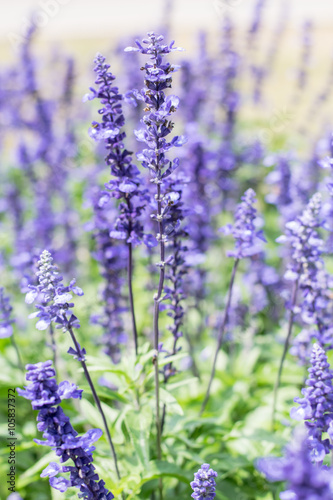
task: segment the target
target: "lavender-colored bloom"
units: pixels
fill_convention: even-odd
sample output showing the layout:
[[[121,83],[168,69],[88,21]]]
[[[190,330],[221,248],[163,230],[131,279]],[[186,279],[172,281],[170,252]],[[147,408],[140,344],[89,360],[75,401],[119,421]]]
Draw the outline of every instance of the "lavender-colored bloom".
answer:
[[[297,432],[295,437],[292,442],[286,449],[285,456],[280,458],[274,457],[270,457],[259,459],[256,465],[257,469],[263,473],[269,481],[287,481],[287,489],[279,495],[281,500],[332,500],[333,496],[333,488],[332,473],[331,469],[327,470],[312,464],[309,456],[308,441],[302,432]]]
[[[102,193],[98,193],[93,199],[94,217],[94,230],[93,234],[96,244],[96,249],[93,254],[94,258],[99,262],[101,275],[104,279],[102,294],[103,310],[102,314],[94,314],[91,318],[92,324],[99,324],[103,329],[103,335],[97,339],[97,343],[103,346],[104,351],[116,364],[120,359],[120,346],[127,342],[127,337],[124,332],[124,328],[122,315],[127,309],[124,294],[124,275],[128,260],[128,249],[125,243],[110,237],[110,229],[117,217],[117,207],[114,206],[113,199],[108,197],[104,197]]]
[[[311,365],[308,370],[310,375],[305,384],[306,386],[302,391],[303,398],[296,398],[293,400],[299,404],[299,406],[291,409],[291,417],[297,420],[304,420],[307,428],[309,437],[308,444],[311,450],[311,459],[316,462],[322,463],[325,456],[333,447],[330,443],[329,439],[324,438],[323,434],[327,432],[331,438],[333,435],[333,389],[332,385],[333,373],[328,362],[325,352],[318,344],[314,344],[311,356]]]
[[[249,38],[249,44],[252,45],[260,29],[261,25],[263,9],[265,5],[265,0],[257,0],[254,10],[252,22],[248,32]]]
[[[56,325],[56,328],[63,328],[65,332],[70,327],[79,328],[79,321],[74,314],[70,314],[70,309],[74,307],[74,303],[71,302],[73,293],[79,296],[83,296],[83,291],[75,285],[75,279],[73,279],[67,287],[62,284],[63,278],[59,274],[57,266],[53,265],[53,259],[49,251],[44,250],[41,255],[38,264],[38,270],[37,274],[40,285],[35,286],[29,285],[30,290],[27,294],[25,299],[26,303],[31,304],[37,299],[41,302],[36,305],[38,312],[31,314],[30,317],[37,317],[38,321],[36,325],[37,330],[45,330],[53,321]]]
[[[10,303],[9,297],[5,297],[4,288],[0,287],[0,338],[7,338],[13,336],[13,331],[12,324],[14,323],[14,319],[11,318],[11,314],[13,309]]]
[[[207,464],[202,464],[201,468],[194,475],[194,481],[190,482],[191,487],[194,491],[191,496],[195,500],[213,500],[216,495],[216,483],[215,479],[218,474]]]
[[[322,252],[323,242],[316,231],[322,224],[319,217],[321,206],[321,197],[320,193],[316,193],[311,199],[302,214],[293,221],[286,223],[287,234],[279,237],[277,241],[281,243],[289,242],[292,248],[292,261],[285,274],[285,279],[293,281],[303,278],[307,278],[309,265],[315,263],[319,258]]]
[[[223,229],[224,234],[231,234],[235,240],[235,250],[227,252],[227,255],[236,259],[240,259],[254,255],[262,251],[262,242],[266,242],[262,230],[258,230],[256,226],[257,218],[257,211],[253,206],[256,200],[256,194],[250,187],[244,194],[241,199],[242,201],[238,206],[235,215],[235,221],[234,225],[230,224],[226,225]]]
[[[173,47],[174,41],[170,45],[162,44],[163,36],[157,36],[151,31],[143,42],[136,41],[137,47],[128,47],[125,51],[139,51],[143,54],[149,54],[151,62],[147,62],[144,67],[146,88],[140,91],[136,90],[132,91],[133,96],[146,104],[147,113],[141,121],[146,128],[135,131],[137,140],[146,144],[148,148],[144,150],[137,156],[143,167],[149,169],[153,177],[150,182],[160,185],[179,165],[179,158],[170,161],[165,154],[173,147],[182,146],[187,140],[182,136],[174,136],[169,143],[166,138],[171,132],[173,128],[171,117],[179,105],[179,98],[173,95],[165,96],[164,90],[171,87],[172,73],[176,71],[177,67],[163,61],[164,55],[176,50],[182,50]],[[162,204],[162,213],[157,215],[163,220],[168,218],[169,205],[163,198],[157,202]],[[157,240],[162,237],[158,234]],[[164,235],[166,242],[168,236]]]
[[[325,330],[330,327],[330,316],[331,312],[330,297],[330,291],[333,284],[332,279],[325,269],[325,265],[321,256],[324,249],[324,243],[317,230],[325,224],[321,217],[321,195],[317,192],[311,199],[302,214],[295,219],[286,224],[286,234],[278,238],[277,241],[283,243],[288,242],[292,249],[291,261],[285,274],[285,279],[291,281],[297,281],[300,289],[303,295],[303,299],[297,311],[295,312],[300,312],[301,318],[306,325],[316,325],[318,329],[318,341],[323,345],[328,342],[327,332]]]
[[[306,21],[303,26],[303,45],[302,50],[303,48],[301,59],[301,66],[299,70],[298,79],[298,89],[304,89],[307,83],[307,75],[310,58],[311,53],[310,51],[312,43],[312,39],[311,38],[313,26],[311,21]]]
[[[289,156],[285,155],[279,155],[276,160],[276,164],[271,172],[266,176],[266,181],[270,186],[273,185],[274,189],[266,197],[266,201],[276,205],[280,211],[287,207],[285,210],[286,216],[290,211],[290,206],[293,200],[293,195],[292,188],[293,190],[291,163]]]
[[[12,493],[7,497],[7,500],[25,500],[16,492]]]
[[[179,176],[174,180],[169,179],[164,182],[164,188],[168,184],[166,199],[172,202],[169,213],[168,224],[165,229],[166,233],[169,226],[171,229],[171,234],[169,237],[169,248],[172,253],[172,259],[170,259],[166,274],[168,282],[164,288],[165,293],[164,300],[170,300],[160,309],[164,308],[168,310],[168,316],[172,318],[173,322],[168,328],[171,332],[173,336],[173,347],[171,351],[167,353],[167,356],[176,354],[180,349],[177,345],[179,340],[183,335],[182,329],[183,319],[185,313],[183,303],[186,298],[184,286],[184,278],[188,270],[188,266],[186,260],[186,256],[188,249],[185,242],[188,235],[187,230],[183,227],[181,222],[187,214],[183,206],[182,197],[183,179]],[[164,379],[166,383],[170,376],[174,375],[177,372],[171,363],[164,366]]]
[[[115,497],[105,487],[104,481],[100,479],[94,468],[92,452],[96,449],[91,445],[103,435],[101,429],[91,429],[81,436],[75,431],[67,417],[59,405],[62,398],[67,397],[81,398],[82,391],[72,384],[65,381],[58,386],[55,379],[55,372],[52,366],[52,361],[26,366],[27,372],[26,379],[31,382],[24,390],[18,389],[18,394],[31,401],[33,409],[39,411],[37,419],[37,429],[43,433],[44,441],[35,439],[36,444],[52,447],[62,464],[71,459],[74,465],[61,465],[55,462],[51,462],[41,474],[41,477],[49,477],[50,485],[61,492],[65,492],[70,487],[77,487],[80,491],[79,496],[90,500],[110,500]],[[57,475],[70,472],[69,479]]]
[[[110,196],[123,201],[118,205],[119,214],[111,228],[110,236],[116,239],[123,240],[134,245],[138,245],[143,240],[149,247],[153,242],[149,236],[144,236],[142,224],[139,219],[147,201],[146,191],[140,187],[143,183],[138,169],[132,162],[131,154],[125,148],[123,141],[126,135],[121,129],[125,123],[121,103],[123,97],[113,83],[115,78],[109,70],[110,65],[106,64],[105,59],[102,55],[98,54],[94,61],[96,65],[94,70],[98,76],[95,82],[98,86],[98,91],[90,87],[91,93],[85,97],[90,100],[98,98],[103,106],[99,111],[102,116],[102,122],[94,121],[89,132],[91,137],[98,141],[104,140],[108,152],[106,162],[110,167],[113,178],[106,186],[110,193],[106,192],[101,193],[105,201]]]
[[[187,129],[187,135],[191,138],[182,161],[184,165],[184,170],[189,176],[183,187],[182,197],[187,208],[187,232],[189,236],[187,243],[186,262],[189,268],[189,272],[187,277],[185,277],[185,289],[188,296],[194,297],[197,309],[201,301],[205,297],[207,290],[206,278],[207,272],[201,265],[205,260],[207,252],[212,242],[216,237],[215,233],[212,227],[212,214],[211,191],[215,173],[212,168],[213,155],[209,150],[209,145],[203,136],[199,134],[195,124],[191,124]]]

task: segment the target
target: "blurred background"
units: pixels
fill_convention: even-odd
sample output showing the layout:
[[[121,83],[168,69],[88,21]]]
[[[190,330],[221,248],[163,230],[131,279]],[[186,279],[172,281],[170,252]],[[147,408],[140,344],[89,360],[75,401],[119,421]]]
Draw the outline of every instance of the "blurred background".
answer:
[[[142,36],[149,30],[169,29],[169,37],[176,40],[176,44],[187,50],[184,57],[195,58],[198,53],[198,33],[205,31],[208,35],[207,44],[212,53],[217,52],[220,44],[221,25],[226,14],[236,28],[234,38],[237,50],[251,67],[264,68],[275,50],[274,72],[266,86],[261,105],[251,110],[243,106],[243,112],[264,120],[270,120],[274,114],[287,112],[293,115],[294,130],[302,129],[309,126],[309,113],[304,110],[314,94],[320,94],[330,78],[333,64],[333,10],[328,0],[294,0],[290,1],[272,0],[261,2],[259,26],[255,27],[256,35],[251,51],[247,54],[249,32],[256,22],[255,8],[257,0],[177,0],[148,0],[141,2],[134,0],[97,0],[93,2],[74,0],[14,0],[0,3],[0,56],[3,63],[14,64],[31,22],[37,29],[34,44],[34,52],[41,55],[59,51],[75,58],[76,62],[76,94],[81,96],[91,81],[94,55],[99,51],[108,57],[113,69],[119,72],[119,60],[113,55],[136,38]],[[295,101],[295,83],[303,58],[306,69],[306,84],[302,90],[302,103],[298,102],[296,106],[290,104]],[[311,117],[311,126],[313,133],[318,133],[324,122],[328,122],[330,113],[326,105],[320,112],[320,116]],[[242,81],[237,84],[246,88],[249,79],[241,76]],[[306,23],[310,26],[306,36]],[[256,78],[260,80],[260,69]]]

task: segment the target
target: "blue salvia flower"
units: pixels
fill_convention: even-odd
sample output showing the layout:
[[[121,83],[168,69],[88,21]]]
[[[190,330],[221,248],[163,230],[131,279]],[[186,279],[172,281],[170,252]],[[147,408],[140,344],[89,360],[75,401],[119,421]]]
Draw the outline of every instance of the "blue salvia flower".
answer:
[[[325,352],[318,344],[314,344],[312,349],[311,360],[311,365],[308,370],[310,375],[305,384],[306,386],[302,391],[303,398],[296,398],[293,400],[300,405],[291,409],[291,417],[297,420],[304,420],[307,428],[309,437],[308,441],[308,445],[311,450],[311,457],[313,461],[321,463],[326,455],[333,447],[330,443],[329,439],[323,437],[327,432],[332,439],[333,433],[333,387],[332,385],[333,373],[328,362]]]
[[[301,59],[301,65],[299,69],[297,85],[298,89],[305,89],[308,79],[308,75],[309,63],[311,54],[312,38],[312,31],[313,27],[312,22],[308,20],[304,24],[302,29],[303,31],[303,49]]]
[[[70,309],[74,307],[74,303],[71,302],[73,293],[79,296],[83,296],[83,291],[75,285],[75,279],[72,280],[68,286],[64,286],[62,277],[59,273],[57,266],[53,265],[53,259],[49,251],[44,250],[41,255],[37,265],[38,267],[37,276],[40,284],[36,286],[29,285],[30,290],[27,294],[25,299],[26,303],[31,304],[39,297],[40,303],[36,305],[38,312],[32,314],[28,317],[37,317],[38,321],[36,325],[37,330],[45,330],[54,321],[57,328],[62,328],[66,331],[69,326],[79,328],[79,320],[72,314],[70,314]]]
[[[320,193],[316,193],[310,200],[303,213],[294,220],[286,223],[286,235],[280,236],[276,241],[280,243],[289,243],[292,249],[292,260],[285,274],[285,279],[292,281],[307,279],[309,266],[313,266],[318,261],[323,250],[323,242],[316,230],[323,225],[319,217],[321,206],[321,197]]]
[[[164,55],[176,50],[183,50],[173,47],[174,41],[169,45],[163,44],[163,35],[157,36],[151,31],[143,42],[136,41],[137,47],[128,47],[124,51],[139,51],[143,54],[150,55],[150,61],[144,65],[146,87],[140,91],[134,89],[132,93],[135,98],[144,102],[146,114],[141,121],[146,128],[135,131],[136,138],[139,142],[143,142],[148,146],[137,157],[144,167],[150,170],[152,177],[151,182],[159,185],[179,166],[179,159],[175,158],[171,162],[167,157],[166,153],[173,147],[182,146],[187,140],[182,136],[174,136],[169,142],[166,138],[172,131],[174,125],[171,120],[172,115],[179,107],[179,98],[174,95],[165,96],[164,90],[171,87],[172,74],[179,68],[163,61]],[[166,219],[169,208],[168,202],[164,201],[162,197],[158,202],[162,204],[163,209],[161,214],[162,220]]]
[[[308,343],[312,336],[316,338],[318,343],[326,348],[332,348],[333,334],[332,336],[331,321],[332,308],[331,299],[331,290],[333,283],[332,277],[326,270],[322,256],[324,249],[324,243],[317,230],[325,225],[320,215],[321,209],[321,193],[316,193],[310,200],[302,215],[286,224],[286,234],[276,240],[282,243],[288,242],[292,249],[291,260],[284,276],[286,280],[297,282],[303,296],[302,302],[294,311],[300,313],[301,321],[312,328],[308,333]],[[304,329],[300,339],[296,337],[294,352],[301,355],[301,351],[297,348],[299,341],[303,344],[306,336]],[[307,349],[303,352],[306,354]]]
[[[190,484],[193,491],[191,497],[195,500],[213,500],[216,495],[216,483],[215,479],[217,476],[217,472],[210,468],[209,464],[202,464],[201,468],[194,475],[194,480]]]
[[[0,287],[0,338],[7,338],[13,336],[13,330],[12,325],[14,321],[11,316],[13,308],[11,306],[9,297],[5,297],[5,292],[3,287]]]
[[[188,277],[185,281],[187,295],[195,298],[196,309],[200,307],[200,303],[205,296],[207,291],[207,284],[206,282],[207,270],[198,266],[205,261],[208,250],[212,242],[216,237],[215,233],[211,225],[212,213],[212,207],[210,191],[215,174],[211,167],[211,163],[213,156],[209,151],[209,147],[206,140],[198,131],[196,125],[192,125],[187,127],[188,134],[191,138],[191,142],[186,149],[186,156],[181,159],[185,163],[184,168],[189,177],[184,187],[182,196],[187,208],[187,230],[189,237],[187,242],[188,250],[186,254],[186,262],[190,267]]]
[[[99,194],[93,199],[94,217],[94,231],[93,235],[96,242],[96,249],[93,254],[100,266],[100,272],[104,280],[102,292],[103,308],[103,313],[91,315],[91,320],[92,324],[99,324],[103,329],[103,335],[97,339],[97,343],[103,346],[103,351],[116,363],[120,361],[120,346],[126,342],[127,337],[124,333],[124,328],[122,315],[127,309],[124,298],[124,274],[128,260],[128,250],[123,242],[110,237],[110,229],[116,217],[117,209],[111,202],[110,198],[103,199]]]
[[[171,230],[169,237],[169,247],[172,253],[172,258],[169,263],[166,275],[168,282],[164,289],[165,293],[164,300],[168,299],[170,302],[163,306],[168,310],[168,316],[172,318],[173,322],[168,328],[171,332],[173,336],[173,347],[171,351],[167,353],[167,356],[176,354],[180,349],[177,345],[179,340],[183,335],[182,329],[183,319],[185,313],[183,303],[186,298],[184,283],[184,278],[188,271],[188,266],[186,262],[186,256],[188,249],[185,242],[188,235],[186,229],[182,227],[181,222],[186,215],[187,210],[184,210],[182,199],[182,190],[183,184],[182,179],[171,180],[169,177],[163,184],[165,188],[168,184],[166,198],[171,204],[168,216],[168,223],[165,229],[166,233],[168,226]],[[171,363],[164,366],[164,381],[167,382],[168,378],[176,373],[176,371]]]
[[[114,178],[105,185],[109,191],[100,193],[104,200],[110,196],[122,202],[118,205],[119,214],[111,228],[110,237],[122,240],[137,246],[142,240],[149,246],[157,244],[151,236],[143,234],[143,227],[140,221],[140,216],[148,200],[146,190],[141,188],[143,184],[139,169],[133,164],[130,152],[126,150],[123,141],[127,135],[122,130],[125,123],[122,107],[123,96],[114,85],[115,76],[109,71],[110,65],[106,64],[105,58],[99,53],[94,60],[96,65],[94,70],[97,75],[96,83],[99,89],[90,88],[91,92],[84,99],[99,99],[103,107],[98,111],[102,118],[101,122],[94,121],[89,132],[91,137],[98,141],[104,140],[107,150],[106,163],[110,166],[111,174]]]
[[[281,500],[332,500],[333,496],[333,483],[332,470],[319,467],[311,462],[309,455],[308,440],[302,432],[298,431],[295,436],[292,442],[287,446],[284,457],[270,457],[259,459],[256,465],[257,469],[263,473],[269,481],[287,481],[287,489],[279,495]]]
[[[60,463],[52,462],[41,472],[41,477],[49,477],[50,485],[61,492],[65,492],[70,487],[77,487],[80,491],[79,497],[91,500],[110,500],[115,497],[105,487],[105,482],[101,480],[95,470],[92,453],[96,448],[91,445],[103,435],[101,429],[91,429],[81,436],[75,431],[60,405],[62,399],[77,398],[81,399],[82,393],[75,385],[65,381],[57,385],[55,378],[55,371],[52,366],[52,361],[47,361],[25,366],[27,370],[26,379],[31,382],[24,390],[17,389],[19,394],[30,401],[34,410],[38,410],[37,425],[38,430],[42,432],[44,440],[34,439],[37,444],[51,447],[59,458]],[[72,465],[63,465],[69,460],[73,461]],[[70,472],[69,479],[61,475]]]
[[[240,259],[260,253],[262,250],[262,242],[266,242],[262,230],[258,230],[256,225],[258,221],[257,212],[253,205],[256,200],[256,195],[253,189],[249,188],[244,194],[241,199],[242,201],[238,206],[235,215],[235,224],[228,224],[222,229],[225,234],[231,234],[235,240],[235,250],[229,251],[227,255],[236,259]]]

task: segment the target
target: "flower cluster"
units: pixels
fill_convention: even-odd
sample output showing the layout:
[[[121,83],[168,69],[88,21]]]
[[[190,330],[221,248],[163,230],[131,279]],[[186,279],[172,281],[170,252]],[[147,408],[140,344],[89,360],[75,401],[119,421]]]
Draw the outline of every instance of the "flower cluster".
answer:
[[[12,324],[14,323],[14,320],[11,318],[12,308],[9,297],[5,297],[4,288],[0,286],[0,338],[7,338],[12,336],[13,334]]]
[[[70,458],[74,465],[61,465],[56,462],[51,462],[41,474],[41,477],[49,477],[50,485],[61,492],[65,492],[70,487],[77,487],[80,491],[80,497],[90,500],[110,500],[115,497],[105,487],[104,481],[100,480],[92,463],[93,459],[92,452],[96,449],[91,445],[103,435],[101,429],[91,429],[81,436],[75,431],[68,418],[59,405],[62,399],[77,398],[81,399],[82,393],[75,385],[65,381],[57,385],[55,378],[55,372],[52,366],[52,361],[26,365],[27,372],[26,379],[31,382],[24,390],[17,389],[18,393],[25,398],[31,401],[33,410],[39,410],[37,429],[42,432],[44,440],[34,439],[37,444],[48,446],[55,450],[61,464],[66,463]],[[69,480],[60,474],[70,472]]]
[[[75,279],[73,279],[67,287],[62,284],[63,278],[59,274],[57,266],[53,265],[53,259],[49,251],[44,250],[41,255],[37,265],[38,267],[37,275],[39,282],[38,286],[29,285],[30,290],[27,294],[25,299],[26,303],[30,304],[40,297],[40,303],[35,306],[39,310],[28,317],[32,318],[37,317],[38,321],[35,327],[40,330],[45,330],[52,322],[56,323],[57,328],[62,328],[66,331],[70,327],[79,327],[79,322],[74,314],[69,315],[69,311],[75,304],[71,302],[72,298],[71,292],[79,296],[83,296],[83,292],[80,287],[75,286]]]
[[[217,476],[217,472],[210,468],[209,464],[202,464],[201,468],[194,475],[194,480],[190,484],[193,491],[191,497],[195,500],[213,500],[216,495],[216,484],[215,479]]]
[[[117,207],[114,206],[109,198],[105,199],[101,198],[100,193],[96,193],[93,197],[94,218],[93,223],[93,234],[96,244],[96,249],[93,253],[93,256],[99,264],[100,268],[100,273],[104,280],[101,296],[103,303],[103,310],[101,314],[95,314],[91,316],[91,320],[92,324],[97,324],[101,326],[103,330],[102,336],[97,339],[97,343],[103,346],[104,351],[115,363],[120,361],[120,345],[125,343],[127,338],[124,332],[124,328],[122,315],[127,309],[124,298],[124,278],[126,267],[128,264],[128,250],[127,245],[123,242],[110,237],[110,230],[117,216]]]
[[[302,389],[303,398],[295,398],[295,401],[300,405],[291,409],[291,417],[297,420],[304,420],[309,433],[308,445],[311,450],[311,457],[313,461],[321,463],[326,455],[333,447],[330,443],[329,439],[323,438],[323,433],[327,433],[332,440],[333,434],[333,387],[332,385],[333,373],[328,362],[325,352],[318,344],[314,344],[311,356],[311,366],[308,370],[310,375],[306,382],[306,388]]]
[[[240,259],[258,254],[262,251],[262,242],[266,241],[263,235],[263,231],[257,229],[256,225],[257,219],[257,212],[253,205],[256,200],[256,194],[250,187],[244,194],[241,199],[241,203],[238,205],[235,216],[235,225],[229,224],[222,229],[225,234],[231,234],[235,240],[235,250],[227,252],[227,255],[236,259]]]
[[[163,307],[168,310],[168,316],[172,318],[173,322],[168,328],[171,332],[173,337],[173,348],[166,356],[176,354],[180,349],[177,345],[179,340],[183,335],[182,328],[184,313],[183,301],[187,298],[184,287],[184,278],[188,270],[188,266],[186,262],[186,257],[188,249],[186,243],[186,239],[188,235],[186,228],[182,227],[181,222],[186,215],[187,210],[184,210],[182,198],[182,180],[177,179],[173,180],[169,179],[163,183],[167,191],[166,198],[172,201],[169,213],[168,226],[173,230],[169,238],[169,247],[172,253],[172,258],[169,263],[166,275],[168,283],[164,288],[165,293],[163,300],[170,301]],[[176,371],[171,363],[164,366],[164,380],[166,383],[170,376],[174,375]]]
[[[280,500],[331,500],[333,497],[333,489],[332,472],[312,464],[309,456],[307,440],[302,433],[297,432],[293,441],[286,449],[285,456],[280,458],[272,457],[262,458],[257,461],[257,468],[271,481],[287,481],[287,485],[288,489],[280,494]]]
[[[311,326],[311,330],[307,332],[308,344],[312,336],[316,338],[318,343],[327,348],[332,348],[332,338],[331,317],[332,313],[331,294],[333,283],[332,277],[326,270],[322,255],[324,248],[324,243],[318,232],[319,228],[323,227],[324,223],[320,216],[321,208],[321,193],[316,193],[310,200],[303,213],[294,220],[286,224],[287,234],[279,237],[277,241],[281,243],[288,242],[292,250],[291,261],[284,276],[286,280],[297,282],[303,296],[301,304],[293,312],[299,312],[302,320],[305,325]],[[306,334],[304,329],[301,335],[301,339],[295,339],[295,347],[294,352],[302,354],[298,349],[299,340],[303,345]]]
[[[90,130],[90,136],[96,140],[105,142],[107,151],[106,162],[110,167],[113,178],[106,185],[107,190],[101,193],[101,203],[105,204],[108,198],[112,197],[118,200],[122,200],[118,207],[119,215],[114,222],[110,233],[110,237],[138,245],[143,240],[149,246],[156,244],[151,236],[143,234],[143,228],[140,218],[148,199],[146,190],[139,187],[143,184],[138,168],[133,164],[130,152],[126,150],[123,141],[126,136],[125,132],[121,130],[125,124],[125,120],[122,110],[123,95],[119,93],[119,89],[114,84],[115,77],[109,70],[110,66],[105,61],[105,57],[98,53],[94,61],[96,65],[94,70],[97,75],[96,84],[99,89],[90,88],[91,94],[86,95],[84,99],[99,99],[103,106],[98,113],[103,116],[101,122],[94,121]]]
[[[321,205],[321,197],[320,193],[316,193],[311,199],[302,214],[293,221],[288,222],[286,225],[287,234],[279,237],[276,242],[283,243],[288,241],[292,248],[292,261],[285,275],[285,279],[293,281],[299,280],[304,281],[308,281],[310,270],[314,267],[313,265],[319,258],[322,252],[323,246],[323,242],[318,234],[317,229],[322,226],[319,216]]]
[[[137,51],[150,56],[150,60],[143,68],[145,72],[145,88],[140,91],[136,90],[131,91],[135,98],[144,102],[146,106],[144,111],[148,112],[141,121],[146,128],[135,131],[136,138],[139,142],[143,142],[149,147],[137,155],[144,168],[148,168],[154,177],[150,181],[160,185],[179,165],[179,158],[170,161],[165,154],[173,147],[182,146],[187,140],[182,136],[174,136],[169,142],[166,138],[172,131],[174,125],[171,119],[172,114],[176,111],[179,105],[179,97],[172,95],[166,96],[164,90],[171,87],[172,73],[176,71],[177,67],[163,61],[164,55],[176,50],[183,50],[173,47],[174,41],[169,45],[163,43],[163,36],[157,36],[151,31],[143,42],[136,41],[137,47],[129,47],[124,51]],[[166,219],[170,204],[162,198],[155,200],[164,205],[162,212],[159,216],[162,220]]]

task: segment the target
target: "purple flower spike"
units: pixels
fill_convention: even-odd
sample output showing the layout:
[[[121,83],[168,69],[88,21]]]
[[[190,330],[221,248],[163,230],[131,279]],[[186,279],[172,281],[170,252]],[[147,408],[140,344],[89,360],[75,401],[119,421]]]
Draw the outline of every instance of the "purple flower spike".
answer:
[[[4,288],[0,287],[0,338],[7,338],[13,336],[13,330],[12,325],[15,321],[11,318],[12,308],[9,298],[4,295]]]
[[[141,45],[137,40],[138,49],[133,49],[139,51],[143,54],[150,54],[150,61],[146,63],[144,67],[146,88],[139,91],[134,89],[132,93],[135,98],[145,103],[145,110],[147,113],[141,121],[145,127],[135,132],[137,140],[144,143],[148,146],[137,156],[143,167],[149,169],[154,178],[150,179],[152,183],[160,183],[170,175],[178,167],[179,163],[178,157],[171,161],[166,157],[166,152],[173,147],[180,147],[186,142],[186,138],[182,136],[175,136],[169,142],[166,138],[171,132],[173,128],[173,124],[171,120],[171,116],[177,109],[179,105],[179,97],[172,95],[166,96],[164,90],[171,87],[172,79],[172,75],[178,68],[168,62],[163,61],[163,56],[174,50],[180,50],[173,47],[173,42],[169,46],[162,43],[164,36],[158,36],[150,32],[147,39],[143,40]]]
[[[50,486],[64,493],[70,487],[75,487],[80,490],[79,497],[89,500],[112,500],[113,496],[105,487],[104,481],[100,480],[92,463],[93,459],[92,452],[96,449],[91,445],[103,435],[101,429],[90,429],[83,435],[79,437],[77,433],[72,426],[69,419],[59,405],[62,399],[73,397],[81,397],[82,392],[75,385],[65,381],[58,386],[55,379],[55,372],[52,365],[52,361],[26,366],[27,372],[26,379],[31,382],[24,390],[17,389],[18,393],[25,398],[31,400],[33,409],[38,410],[37,425],[38,430],[42,432],[44,440],[34,439],[37,444],[51,447],[59,458],[61,464],[52,461],[41,473],[41,477],[49,477]],[[58,474],[70,473],[69,479]],[[73,465],[64,465],[68,460],[72,460]]]
[[[265,475],[269,481],[287,481],[287,485],[288,489],[280,494],[280,500],[332,500],[333,497],[332,476],[331,470],[327,470],[311,463],[309,454],[308,441],[303,432],[297,432],[293,441],[286,449],[285,456],[280,458],[274,457],[263,458],[258,460],[256,465],[257,469]]]
[[[83,292],[80,287],[75,286],[75,279],[72,280],[68,286],[64,286],[62,277],[59,273],[57,266],[53,265],[53,259],[49,251],[44,250],[40,256],[38,263],[38,272],[36,273],[40,284],[36,286],[29,285],[30,290],[27,294],[25,299],[26,303],[30,304],[37,300],[39,303],[35,306],[39,311],[34,313],[29,317],[37,317],[38,321],[36,325],[37,330],[45,330],[53,321],[56,325],[56,328],[62,328],[65,332],[70,327],[80,327],[78,319],[73,314],[69,314],[74,305],[72,301],[73,294],[82,296]]]
[[[194,480],[190,484],[194,492],[192,493],[191,497],[196,500],[213,500],[216,495],[216,484],[215,479],[217,476],[217,472],[210,468],[209,464],[202,464],[201,468],[194,475]]]
[[[96,83],[97,89],[91,88],[92,93],[88,99],[99,99],[103,107],[98,111],[102,118],[101,122],[93,122],[89,134],[97,141],[104,141],[108,153],[105,160],[111,171],[112,179],[105,185],[109,192],[101,192],[99,204],[103,198],[103,205],[107,203],[109,198],[123,201],[119,204],[119,216],[115,218],[111,228],[110,236],[115,239],[123,240],[136,246],[143,240],[143,228],[140,217],[148,200],[146,189],[142,189],[143,181],[137,167],[133,164],[131,154],[125,147],[124,142],[126,135],[122,129],[126,123],[122,110],[123,95],[119,93],[118,87],[114,85],[115,76],[109,71],[110,67],[105,61],[105,57],[98,53],[94,61],[96,65],[94,70],[97,76]]]
[[[325,456],[333,447],[330,443],[329,439],[323,439],[323,434],[327,432],[330,434],[333,422],[333,387],[332,385],[333,373],[328,362],[325,352],[318,344],[314,344],[311,356],[311,366],[308,371],[310,375],[306,382],[306,388],[302,389],[303,398],[296,398],[293,400],[300,405],[291,409],[291,417],[297,420],[304,420],[305,424],[308,429],[309,438],[308,443],[311,450],[311,457],[314,462],[322,463]]]
[[[234,225],[230,224],[227,225],[222,229],[225,234],[231,234],[235,240],[235,250],[227,252],[227,255],[236,259],[240,259],[260,253],[263,247],[262,243],[266,241],[261,230],[258,230],[256,226],[257,212],[253,206],[256,200],[256,193],[250,188],[243,195],[236,211]]]

